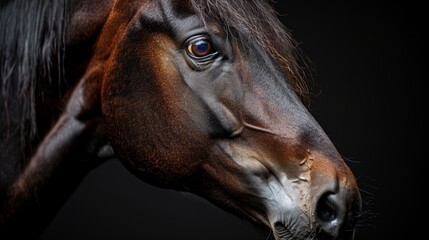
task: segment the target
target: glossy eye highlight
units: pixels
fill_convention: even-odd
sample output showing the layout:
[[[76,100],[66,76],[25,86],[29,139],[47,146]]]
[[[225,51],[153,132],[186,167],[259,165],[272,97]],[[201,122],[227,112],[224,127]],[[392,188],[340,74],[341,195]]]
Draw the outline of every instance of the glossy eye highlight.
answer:
[[[209,54],[210,54],[212,47],[212,43],[206,39],[199,39],[194,42],[190,43],[190,44],[188,47],[188,52],[192,55],[196,57],[203,57]]]
[[[202,71],[206,69],[210,66],[220,57],[222,57],[221,53],[217,50],[214,42],[209,34],[200,34],[189,37],[184,43],[182,49],[183,49],[190,67],[194,70],[198,71]],[[213,37],[216,38],[216,36]]]
[[[200,36],[195,36],[190,38],[187,42],[187,49],[186,49],[189,56],[195,59],[203,59],[208,60],[213,58],[217,53],[214,48],[213,44],[208,36],[202,35],[198,35]]]

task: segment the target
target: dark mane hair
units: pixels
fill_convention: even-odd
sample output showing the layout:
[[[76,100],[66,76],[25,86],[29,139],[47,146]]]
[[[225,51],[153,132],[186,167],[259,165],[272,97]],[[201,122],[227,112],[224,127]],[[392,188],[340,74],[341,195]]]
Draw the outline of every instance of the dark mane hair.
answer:
[[[0,130],[4,129],[6,125],[19,132],[21,149],[25,149],[36,135],[36,99],[38,84],[51,80],[50,74],[54,67],[60,68],[56,71],[59,75],[63,75],[64,37],[66,20],[67,0],[2,0],[0,4],[0,99],[0,116],[3,122],[0,126]]]
[[[285,26],[279,20],[276,13],[268,1],[264,0],[190,0],[192,4],[202,18],[207,21],[212,20],[216,21],[222,24],[228,33],[231,29],[246,33],[254,38],[254,40],[268,52],[280,65],[290,84],[301,98],[303,100],[308,103],[308,90],[306,82],[306,73],[311,73],[307,67],[309,67],[309,62],[305,61],[296,43],[291,37]]]

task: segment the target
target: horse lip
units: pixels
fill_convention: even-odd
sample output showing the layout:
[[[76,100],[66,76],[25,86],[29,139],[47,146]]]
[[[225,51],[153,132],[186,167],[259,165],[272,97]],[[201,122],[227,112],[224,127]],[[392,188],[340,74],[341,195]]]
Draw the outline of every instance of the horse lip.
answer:
[[[319,228],[313,228],[306,225],[295,226],[292,224],[297,224],[297,222],[290,224],[285,224],[280,221],[274,223],[271,227],[273,234],[275,240],[292,240],[290,239],[299,240],[322,239],[337,239],[337,237],[332,236],[325,233]],[[347,231],[342,234],[341,235],[340,239],[345,240],[355,240],[356,227],[352,229]]]
[[[316,230],[311,231],[307,233],[304,235],[300,234],[298,235],[295,231],[299,231],[299,229],[294,231],[289,228],[291,227],[285,225],[280,222],[276,222],[273,227],[272,230],[275,240],[292,240],[290,239],[299,240],[321,239],[338,239],[328,235],[323,236],[323,232],[322,234]],[[349,232],[351,233],[342,237],[341,239],[346,240],[354,240],[355,238],[355,229]]]
[[[284,224],[280,222],[275,222],[273,226],[273,233],[276,239],[283,240],[292,239],[294,238],[293,234],[289,228]]]
[[[316,229],[314,229],[309,225],[305,224],[295,221],[276,221],[272,226],[272,231],[275,239],[278,240],[289,240],[293,239],[296,240],[300,240],[313,239],[316,235]],[[287,224],[284,222],[288,222]]]

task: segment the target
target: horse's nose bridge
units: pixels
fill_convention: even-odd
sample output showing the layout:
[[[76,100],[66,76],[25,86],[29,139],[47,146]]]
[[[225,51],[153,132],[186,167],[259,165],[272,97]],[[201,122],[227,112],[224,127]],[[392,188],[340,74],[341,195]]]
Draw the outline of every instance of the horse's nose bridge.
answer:
[[[327,135],[310,113],[295,96],[293,93],[287,94],[281,98],[263,95],[255,90],[254,94],[246,93],[243,104],[247,106],[243,112],[244,136],[252,139],[252,148],[258,150],[259,161],[270,170],[275,177],[271,178],[267,187],[269,189],[267,199],[271,199],[267,207],[270,224],[277,227],[280,222],[286,225],[292,218],[303,219],[304,224],[309,225],[315,231],[319,231],[321,239],[334,239],[349,220],[350,215],[355,215],[360,210],[349,207],[355,202],[360,202],[355,178],[348,167]]]

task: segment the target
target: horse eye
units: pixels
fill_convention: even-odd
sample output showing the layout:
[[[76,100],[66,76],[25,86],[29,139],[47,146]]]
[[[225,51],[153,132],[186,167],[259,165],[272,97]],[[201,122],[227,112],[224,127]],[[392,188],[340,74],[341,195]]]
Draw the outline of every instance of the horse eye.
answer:
[[[198,36],[200,37],[193,38],[188,41],[187,52],[190,56],[196,59],[205,59],[215,55],[217,53],[214,49],[213,44],[208,37],[204,36]]]

